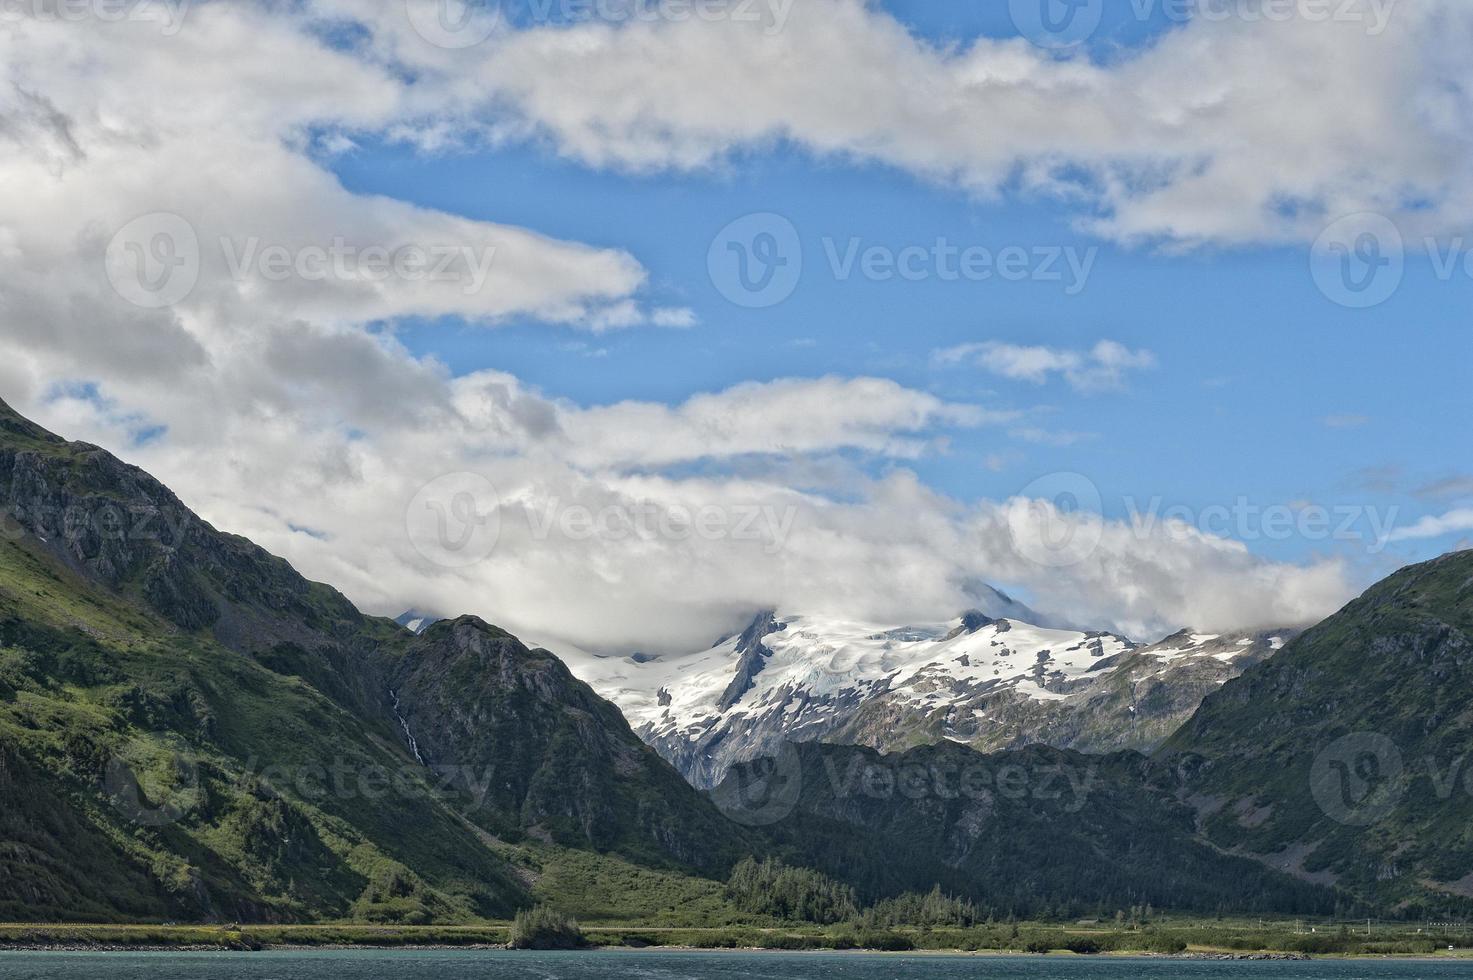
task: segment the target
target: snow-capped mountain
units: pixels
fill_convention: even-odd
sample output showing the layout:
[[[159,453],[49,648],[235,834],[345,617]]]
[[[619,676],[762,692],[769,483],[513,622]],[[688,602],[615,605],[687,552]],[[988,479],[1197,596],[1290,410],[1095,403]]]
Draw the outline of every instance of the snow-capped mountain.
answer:
[[[441,617],[434,616],[412,609],[402,614],[394,620],[397,624],[409,630],[417,635],[421,634],[436,622],[440,621]]]
[[[771,754],[782,741],[835,741],[891,750],[946,739],[986,750],[1040,743],[1090,750],[1154,747],[1177,727],[1208,693],[1282,645],[1294,631],[1226,636],[1181,633],[1145,648],[1115,634],[1042,627],[1018,619],[973,612],[946,623],[902,627],[817,616],[763,612],[742,632],[698,653],[674,657],[568,657],[575,672],[621,708],[636,731],[698,786],[714,786],[733,763]]]

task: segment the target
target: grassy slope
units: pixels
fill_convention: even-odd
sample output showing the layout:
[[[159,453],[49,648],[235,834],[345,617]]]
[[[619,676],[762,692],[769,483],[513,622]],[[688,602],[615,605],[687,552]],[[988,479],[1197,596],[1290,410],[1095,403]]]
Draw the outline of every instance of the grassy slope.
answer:
[[[288,564],[243,539],[214,531],[149,476],[87,445],[61,441],[0,404],[0,490],[26,527],[5,518],[0,543],[0,918],[323,920],[467,922],[502,917],[536,899],[528,882],[563,882],[555,899],[596,917],[632,900],[622,884],[641,889],[631,904],[675,894],[677,907],[720,886],[682,875],[682,864],[619,829],[590,844],[648,859],[663,870],[639,873],[625,859],[544,845],[519,822],[517,799],[494,813],[416,764],[386,703],[383,672],[430,655],[429,646],[387,621],[361,616],[336,590],[301,579]],[[615,822],[634,808],[668,838],[679,838],[666,813],[701,809],[689,833],[718,839],[715,811],[685,784],[655,786],[654,798],[626,772],[603,795],[625,802]],[[99,535],[98,517],[108,510],[131,516],[141,509],[152,515],[152,538]],[[110,798],[136,773],[142,806],[175,808],[177,821],[134,820],[135,805]],[[453,696],[473,685],[425,692],[471,724],[497,705]],[[521,776],[543,785],[543,810],[557,811],[560,774],[534,758]],[[534,670],[538,657],[517,645],[503,660],[512,673]],[[620,719],[616,732],[584,731],[648,754]],[[557,696],[594,696],[578,687],[524,707],[561,718]],[[510,757],[493,744],[484,758],[459,760],[476,771]],[[570,892],[568,866],[579,866],[598,887]],[[340,767],[347,781],[324,785],[321,767]]]
[[[318,915],[451,920],[508,914],[525,896],[504,863],[452,814],[415,792],[365,807],[329,794],[312,800],[295,785],[263,781],[264,759],[281,766],[340,758],[357,767],[406,768],[404,756],[303,681],[279,675],[196,634],[184,634],[76,576],[14,534],[0,543],[0,747],[26,767],[28,798],[64,800],[90,846],[78,854],[71,833],[45,833],[38,805],[10,813],[11,831],[57,841],[52,853],[83,881],[103,874],[115,882],[89,904],[99,914],[301,919]],[[128,804],[111,804],[109,762],[123,759],[142,783],[143,803],[173,806],[182,813],[179,822],[155,827],[134,820]],[[78,914],[77,889],[61,876],[38,896],[5,888],[0,917]],[[43,873],[12,850],[12,873]]]

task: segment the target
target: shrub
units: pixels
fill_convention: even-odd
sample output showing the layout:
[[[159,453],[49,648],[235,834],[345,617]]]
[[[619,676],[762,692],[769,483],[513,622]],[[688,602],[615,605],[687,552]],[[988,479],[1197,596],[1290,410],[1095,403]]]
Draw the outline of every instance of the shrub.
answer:
[[[865,932],[858,935],[858,943],[861,948],[872,950],[888,952],[907,952],[915,949],[915,941],[910,937],[902,934],[891,932]]]
[[[1145,951],[1168,954],[1178,954],[1183,952],[1188,948],[1185,940],[1177,936],[1154,935],[1146,938],[1144,942]]]
[[[510,936],[510,946],[514,949],[548,950],[573,949],[586,945],[586,940],[577,923],[563,914],[544,905],[535,908],[518,912],[513,923]]]

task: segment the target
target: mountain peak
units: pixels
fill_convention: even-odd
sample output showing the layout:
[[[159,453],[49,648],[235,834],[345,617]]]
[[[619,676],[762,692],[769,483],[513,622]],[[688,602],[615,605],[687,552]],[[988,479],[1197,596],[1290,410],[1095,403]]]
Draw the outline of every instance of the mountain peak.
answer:
[[[436,623],[441,621],[442,617],[423,612],[415,608],[411,608],[395,618],[394,623],[409,630],[417,635],[423,633]]]
[[[55,444],[64,444],[65,440],[48,431],[16,412],[4,399],[0,397],[0,439],[5,433],[29,440]]]

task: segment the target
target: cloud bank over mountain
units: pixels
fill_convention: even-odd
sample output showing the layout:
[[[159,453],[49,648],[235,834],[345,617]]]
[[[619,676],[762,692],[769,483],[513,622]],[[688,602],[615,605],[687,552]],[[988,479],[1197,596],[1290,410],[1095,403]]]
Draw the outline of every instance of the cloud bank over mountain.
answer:
[[[218,526],[247,535],[373,611],[476,612],[534,638],[600,648],[693,649],[767,606],[903,621],[952,617],[981,580],[1020,590],[1047,613],[1148,638],[1188,624],[1211,631],[1311,621],[1333,610],[1352,590],[1340,561],[1274,562],[1225,537],[1106,519],[1033,499],[962,500],[927,485],[917,470],[961,432],[987,433],[1019,418],[1019,407],[946,397],[877,376],[794,377],[739,384],[678,400],[582,403],[551,396],[499,369],[458,372],[404,345],[394,326],[407,317],[493,326],[515,318],[563,330],[700,328],[688,308],[664,299],[635,253],[349,190],[330,164],[359,141],[402,143],[432,154],[468,141],[539,141],[590,167],[643,171],[718,168],[730,153],[785,140],[824,157],[875,159],[972,192],[1064,195],[1099,235],[1193,244],[1302,239],[1314,215],[1378,206],[1428,225],[1467,219],[1466,105],[1437,81],[1455,66],[1439,54],[1470,18],[1447,3],[1399,10],[1372,52],[1363,29],[1229,23],[1185,26],[1107,65],[987,38],[947,49],[921,40],[874,6],[842,0],[798,3],[781,33],[731,21],[508,28],[459,51],[428,44],[397,6],[199,4],[172,35],[155,23],[21,17],[0,24],[0,187],[0,392],[21,410],[70,437],[91,439],[152,470]],[[1029,381],[1054,376],[1104,394],[1155,362],[1148,353],[1105,342],[1088,353],[1004,346],[977,349],[988,371]],[[480,560],[460,563],[414,536],[492,519],[496,532],[469,546]],[[179,295],[131,294],[125,277],[131,260],[153,263]],[[193,238],[189,255],[148,251],[176,218]],[[1310,70],[1329,61],[1345,66],[1333,82]]]

